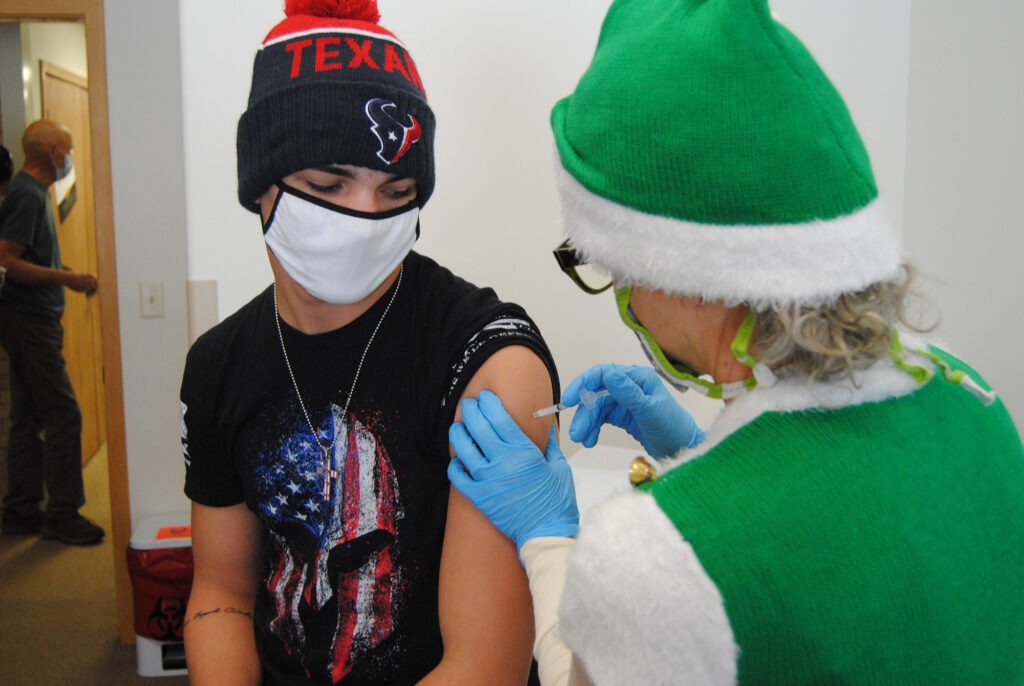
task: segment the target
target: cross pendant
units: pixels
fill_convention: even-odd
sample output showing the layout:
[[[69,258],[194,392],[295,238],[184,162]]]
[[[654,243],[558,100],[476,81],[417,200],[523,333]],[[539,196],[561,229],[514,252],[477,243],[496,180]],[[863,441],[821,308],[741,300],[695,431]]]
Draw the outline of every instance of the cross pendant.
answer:
[[[338,473],[332,466],[329,448],[323,448],[324,455],[322,465],[318,468],[317,473],[324,476],[324,501],[330,501],[331,483],[339,477]]]
[[[339,475],[334,469],[325,470],[324,489],[324,501],[330,501],[331,484],[333,480],[337,479]]]

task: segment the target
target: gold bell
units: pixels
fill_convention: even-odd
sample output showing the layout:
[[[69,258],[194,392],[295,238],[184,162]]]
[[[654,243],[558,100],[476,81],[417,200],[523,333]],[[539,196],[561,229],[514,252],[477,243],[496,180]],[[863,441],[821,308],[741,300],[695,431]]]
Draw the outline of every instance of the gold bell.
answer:
[[[628,474],[630,483],[634,486],[638,486],[653,481],[658,477],[654,466],[642,456],[637,456],[630,465]]]

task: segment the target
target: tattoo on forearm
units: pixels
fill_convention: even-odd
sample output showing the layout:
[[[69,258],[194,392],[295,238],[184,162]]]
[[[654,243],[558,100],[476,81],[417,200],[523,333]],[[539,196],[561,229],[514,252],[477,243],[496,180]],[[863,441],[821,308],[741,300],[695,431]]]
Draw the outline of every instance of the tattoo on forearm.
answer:
[[[198,611],[190,617],[186,618],[183,626],[187,626],[194,621],[200,620],[214,614],[235,614],[244,616],[251,620],[254,618],[251,612],[231,607],[217,608],[205,611]]]

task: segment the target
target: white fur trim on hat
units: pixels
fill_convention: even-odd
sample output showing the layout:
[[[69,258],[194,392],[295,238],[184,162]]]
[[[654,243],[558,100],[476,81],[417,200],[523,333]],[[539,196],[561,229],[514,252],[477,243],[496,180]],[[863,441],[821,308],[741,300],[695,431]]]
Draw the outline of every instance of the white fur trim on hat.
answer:
[[[747,303],[757,308],[792,304],[817,305],[832,302],[842,294],[858,292],[873,284],[898,278],[903,260],[899,244],[889,225],[883,205],[877,200],[851,214],[833,219],[786,225],[709,225],[649,214],[612,202],[589,191],[559,165],[556,171],[566,232],[576,250],[585,261],[627,283],[729,304]]]

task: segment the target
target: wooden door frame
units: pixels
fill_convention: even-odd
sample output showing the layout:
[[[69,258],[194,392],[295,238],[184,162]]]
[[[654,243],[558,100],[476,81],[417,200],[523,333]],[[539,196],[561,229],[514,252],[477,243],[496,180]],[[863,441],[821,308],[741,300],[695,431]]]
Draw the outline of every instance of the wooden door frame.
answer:
[[[0,0],[0,20],[82,22],[85,28],[89,90],[94,198],[93,208],[97,242],[98,292],[102,337],[102,360],[104,365],[106,426],[113,550],[119,638],[123,645],[134,643],[133,594],[125,557],[131,530],[119,319],[108,111],[103,0],[34,0],[30,3],[20,0]]]

